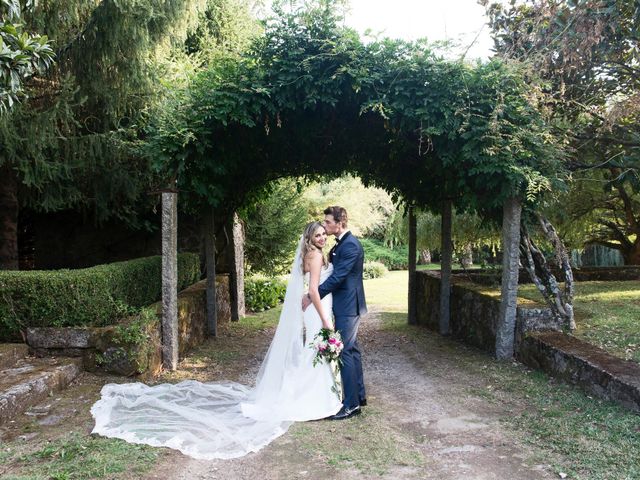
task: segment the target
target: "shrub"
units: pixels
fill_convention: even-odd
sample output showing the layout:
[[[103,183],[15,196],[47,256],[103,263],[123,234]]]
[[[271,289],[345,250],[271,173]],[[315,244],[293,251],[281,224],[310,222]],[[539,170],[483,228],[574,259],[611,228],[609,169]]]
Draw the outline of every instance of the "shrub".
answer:
[[[306,207],[302,202],[300,192],[296,181],[291,179],[283,179],[270,184],[268,190],[264,191],[258,200],[241,215],[244,221],[246,232],[245,255],[252,272],[257,272],[269,276],[273,276],[287,273],[295,252],[299,238],[309,218]]]
[[[379,278],[384,276],[388,273],[388,269],[383,263],[372,261],[367,261],[364,265],[364,269],[363,276],[364,280],[369,279]]]
[[[73,270],[66,269],[46,271],[0,271],[0,340],[20,340],[20,332],[30,327],[104,326],[114,323],[123,317],[159,300],[161,296],[161,256],[155,256]],[[200,263],[198,255],[185,253],[178,256],[178,288],[183,289],[200,279]]]
[[[392,249],[385,246],[381,241],[369,238],[360,239],[365,255],[365,259],[367,262],[372,261],[383,263],[389,270],[404,270],[408,268],[408,246],[397,246]]]
[[[247,308],[254,312],[263,311],[274,307],[283,301],[286,293],[286,282],[277,278],[257,275],[245,279],[245,300]]]

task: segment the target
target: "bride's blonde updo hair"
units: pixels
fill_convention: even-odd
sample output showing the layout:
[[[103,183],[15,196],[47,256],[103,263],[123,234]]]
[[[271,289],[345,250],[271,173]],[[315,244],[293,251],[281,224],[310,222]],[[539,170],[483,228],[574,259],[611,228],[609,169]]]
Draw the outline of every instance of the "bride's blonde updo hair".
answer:
[[[301,256],[303,264],[303,272],[304,270],[304,264],[307,254],[313,251],[320,250],[322,254],[322,251],[313,244],[313,239],[315,234],[319,228],[325,229],[319,221],[314,221],[307,224],[304,230],[303,235],[303,243],[302,247]],[[323,266],[326,262],[326,260],[323,253]]]

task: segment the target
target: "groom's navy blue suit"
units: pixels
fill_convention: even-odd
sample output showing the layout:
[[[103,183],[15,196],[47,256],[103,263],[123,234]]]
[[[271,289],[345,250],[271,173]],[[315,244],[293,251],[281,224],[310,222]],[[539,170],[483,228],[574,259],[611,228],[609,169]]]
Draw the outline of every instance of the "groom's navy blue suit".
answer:
[[[335,317],[336,329],[340,331],[344,344],[344,348],[341,356],[342,360],[341,374],[344,392],[343,407],[350,409],[356,408],[366,398],[362,370],[361,355],[357,341],[357,334],[360,316],[367,313],[363,282],[363,274],[364,252],[360,242],[350,232],[346,232],[338,243],[330,252],[330,259],[334,267],[333,274],[318,287],[321,299],[329,293],[333,293],[333,312]]]

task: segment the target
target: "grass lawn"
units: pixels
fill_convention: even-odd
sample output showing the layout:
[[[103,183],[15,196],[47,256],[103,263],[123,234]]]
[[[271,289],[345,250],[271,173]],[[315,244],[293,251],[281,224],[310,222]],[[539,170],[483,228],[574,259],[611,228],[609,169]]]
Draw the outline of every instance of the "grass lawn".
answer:
[[[640,417],[612,403],[590,397],[575,387],[557,382],[543,372],[531,370],[516,362],[500,362],[477,350],[436,336],[433,332],[421,327],[411,326],[406,323],[406,302],[407,272],[391,272],[394,274],[364,282],[368,305],[382,311],[384,328],[410,340],[425,349],[442,350],[443,354],[454,359],[457,368],[470,372],[475,380],[468,387],[468,394],[486,399],[487,403],[506,407],[510,413],[501,419],[509,428],[522,433],[526,441],[548,455],[540,461],[552,463],[555,471],[566,473],[568,478],[582,480],[628,480],[640,478]],[[596,322],[615,323],[617,331],[632,331],[619,320],[626,317],[630,322],[633,310],[638,317],[640,292],[638,282],[587,282],[579,285],[576,300],[576,309],[582,332],[592,333],[599,328]],[[526,286],[522,291],[524,296],[539,294]],[[430,369],[429,375],[448,375]],[[606,330],[600,329],[596,339]],[[587,313],[592,319],[585,320]]]
[[[429,263],[431,264],[419,265],[416,266],[417,270],[439,270],[441,267],[439,263]]]

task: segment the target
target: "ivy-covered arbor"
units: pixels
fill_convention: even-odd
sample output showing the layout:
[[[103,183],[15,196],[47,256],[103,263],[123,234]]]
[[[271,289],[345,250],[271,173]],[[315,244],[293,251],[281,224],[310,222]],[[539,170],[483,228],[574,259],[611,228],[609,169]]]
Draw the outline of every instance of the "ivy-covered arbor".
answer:
[[[518,245],[521,207],[535,208],[539,192],[552,188],[560,167],[563,152],[553,137],[537,102],[536,88],[527,82],[517,66],[495,61],[473,64],[442,59],[426,44],[385,39],[364,44],[355,32],[343,27],[330,1],[317,1],[286,11],[277,11],[277,17],[267,22],[264,33],[245,55],[222,55],[208,70],[194,77],[189,88],[176,94],[152,127],[146,149],[168,180],[168,191],[177,191],[189,207],[204,212],[234,209],[256,198],[269,182],[280,177],[354,173],[368,183],[385,188],[408,205],[444,211],[445,222],[452,205],[459,209],[473,209],[486,218],[499,219],[502,213],[504,237],[503,313],[496,348],[498,358],[512,357],[518,266]],[[442,333],[448,330],[448,279],[450,264],[443,264]],[[164,193],[167,220],[175,217],[175,193]],[[164,295],[168,306],[176,288],[168,285]],[[176,249],[168,243],[167,254]]]

